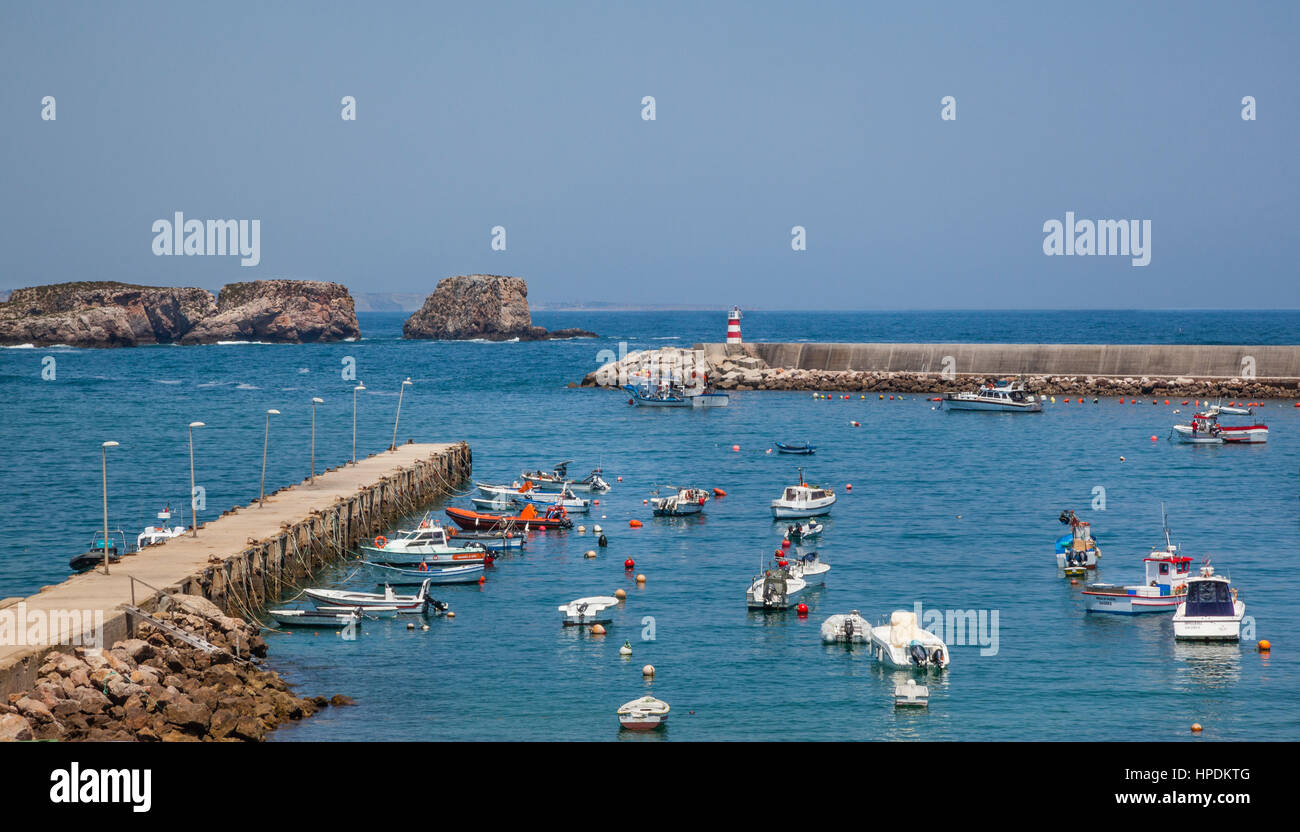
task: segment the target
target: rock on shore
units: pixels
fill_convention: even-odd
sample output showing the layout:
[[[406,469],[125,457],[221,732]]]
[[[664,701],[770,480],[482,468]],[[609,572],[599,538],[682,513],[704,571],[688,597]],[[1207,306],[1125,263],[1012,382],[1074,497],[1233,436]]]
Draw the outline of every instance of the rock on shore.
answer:
[[[708,361],[705,351],[667,347],[656,350],[635,351],[586,375],[581,386],[615,387],[652,377],[662,377],[701,378],[720,389],[741,391],[756,390],[816,391],[936,394],[973,389],[997,377],[966,373],[949,378],[940,373],[796,369],[769,366],[761,359],[736,350],[715,362]],[[1297,397],[1299,380],[1224,378],[1025,375],[1027,389],[1044,395],[1133,396],[1245,399],[1288,398]]]
[[[0,344],[66,345],[80,347],[120,347],[167,343],[210,343],[223,340],[259,340],[293,342],[334,340],[360,336],[352,300],[345,287],[339,284],[314,281],[268,280],[227,285],[215,300],[209,291],[198,288],[148,287],[108,281],[57,284],[14,290],[7,303],[0,304]]]
[[[495,341],[514,340],[540,340],[582,337],[598,337],[593,333],[578,329],[568,329],[551,332],[532,324],[527,298],[527,284],[523,279],[509,276],[475,274],[444,278],[426,299],[420,309],[408,318],[403,327],[403,337],[410,339],[455,340],[487,339]]]
[[[199,288],[146,287],[116,282],[75,282],[18,289],[12,292],[7,303],[0,304],[0,344],[67,345],[85,347],[113,347],[175,342],[200,320],[218,311],[210,292]]]
[[[346,287],[334,282],[277,279],[227,284],[217,297],[215,314],[202,319],[179,339],[182,344],[207,343],[235,340],[255,340],[296,343],[340,340],[360,337],[354,302]]]
[[[177,595],[166,598],[167,609],[153,613],[153,617],[194,634],[219,648],[209,654],[144,622],[137,625],[137,637],[114,643],[110,648],[78,647],[52,651],[43,660],[38,681],[30,691],[13,694],[0,707],[0,740],[54,739],[68,741],[260,741],[280,723],[307,717],[329,704],[352,704],[345,696],[305,698],[295,695],[278,675],[256,663],[267,651],[255,625],[223,614],[217,606],[198,596]]]

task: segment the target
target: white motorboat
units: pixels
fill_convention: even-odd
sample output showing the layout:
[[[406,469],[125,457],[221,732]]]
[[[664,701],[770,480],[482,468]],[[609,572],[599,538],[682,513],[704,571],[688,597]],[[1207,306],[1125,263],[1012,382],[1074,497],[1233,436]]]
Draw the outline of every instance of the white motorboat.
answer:
[[[516,505],[513,499],[490,497],[471,497],[470,499],[476,510],[485,511],[509,511],[514,509]]]
[[[894,699],[895,707],[928,707],[929,689],[926,685],[918,685],[914,679],[908,679],[906,683],[897,685],[894,689]]]
[[[946,393],[943,398],[943,406],[948,410],[1018,412],[1042,412],[1042,404],[1031,394],[1027,393],[1022,381],[1002,380],[990,385],[984,384],[975,392]]]
[[[610,623],[613,617],[612,612],[606,612],[618,605],[619,599],[612,596],[595,596],[581,598],[557,607],[563,615],[563,625],[568,626],[578,626]]]
[[[803,579],[795,576],[785,569],[773,568],[765,571],[754,579],[746,593],[748,609],[771,610],[784,610],[795,606],[807,585]]]
[[[838,643],[848,644],[857,643],[867,643],[870,639],[871,628],[867,621],[863,619],[858,610],[853,610],[847,614],[836,614],[827,618],[821,626],[821,636],[823,643],[831,644]]]
[[[1173,612],[1185,601],[1192,558],[1181,554],[1180,548],[1171,543],[1170,532],[1166,522],[1164,529],[1165,545],[1164,549],[1155,549],[1144,559],[1145,579],[1143,584],[1118,586],[1106,583],[1090,583],[1082,593],[1085,609],[1089,612],[1131,615],[1139,614]]]
[[[696,488],[677,488],[673,486],[665,487],[674,493],[667,497],[653,496],[649,500],[654,516],[683,516],[701,513],[709,498],[709,492]]]
[[[485,497],[501,501],[510,502],[524,490],[531,490],[531,484],[526,487],[519,482],[508,485],[496,485],[476,481],[475,485],[479,492]]]
[[[781,497],[771,502],[770,507],[774,518],[804,518],[828,514],[836,500],[833,489],[810,485],[804,481],[802,467],[799,467],[799,485],[788,486]]]
[[[546,509],[557,506],[564,508],[569,514],[589,512],[591,501],[577,497],[570,488],[566,486],[557,492],[543,492],[533,489],[518,494],[513,498],[516,503],[522,505],[532,505],[539,509]]]
[[[147,526],[137,537],[137,550],[141,550],[148,546],[155,545],[182,535],[187,531],[186,527],[180,525],[168,527],[165,522],[173,516],[168,505],[163,511],[159,512],[156,516],[160,523],[156,525]]]
[[[566,486],[575,492],[592,493],[604,493],[612,488],[602,477],[602,468],[593,469],[586,477],[576,480],[567,478],[567,462],[556,465],[554,471],[549,474],[541,471],[521,473],[521,478],[538,490],[547,491],[555,491]]]
[[[432,522],[426,517],[416,529],[396,531],[392,540],[382,535],[376,537],[373,546],[363,545],[359,546],[365,559],[379,564],[400,566],[439,565],[455,565],[481,563],[490,556],[484,547],[474,543],[461,547],[451,543],[446,529]]]
[[[782,560],[777,563],[785,565],[791,575],[801,579],[809,586],[824,584],[826,575],[831,569],[830,565],[820,560],[816,551],[796,557],[790,557],[782,555]]]
[[[361,615],[354,610],[349,610],[340,612],[330,611],[295,609],[273,609],[268,611],[271,616],[283,626],[291,626],[321,628],[340,628],[359,625],[361,621]]]
[[[465,564],[440,568],[431,568],[424,564],[417,568],[403,568],[365,561],[361,563],[371,568],[380,578],[382,584],[401,586],[419,585],[426,582],[435,585],[442,585],[464,583],[479,583],[484,576],[485,569],[483,563]]]
[[[1063,510],[1058,519],[1062,523],[1070,526],[1070,532],[1056,540],[1055,555],[1058,566],[1069,576],[1083,575],[1087,569],[1096,569],[1101,553],[1099,547],[1092,537],[1090,523],[1079,520],[1072,510]]]
[[[950,662],[949,651],[945,643],[935,634],[919,626],[914,611],[898,610],[871,631],[871,641],[874,657],[883,664],[889,667],[905,669],[946,669]]]
[[[1238,641],[1245,608],[1244,602],[1237,599],[1237,590],[1231,587],[1229,578],[1216,574],[1213,567],[1207,564],[1201,568],[1199,576],[1188,578],[1185,603],[1176,610],[1173,619],[1174,637],[1178,640],[1214,641]]]
[[[620,724],[623,728],[631,730],[653,730],[665,725],[669,714],[670,708],[669,704],[652,696],[648,695],[624,704],[618,709],[617,714]]]
[[[1247,444],[1266,443],[1268,438],[1268,427],[1261,420],[1245,425],[1225,425],[1220,422],[1220,415],[1254,416],[1253,409],[1214,405],[1204,411],[1195,413],[1189,423],[1177,424],[1173,426],[1170,438],[1186,444]]]
[[[385,585],[383,593],[374,593],[349,590],[307,588],[302,591],[315,605],[332,606],[345,606],[365,608],[395,606],[399,614],[422,614],[426,612],[437,612],[446,610],[448,605],[430,598],[428,594],[429,581],[425,580],[416,595],[399,595],[394,593],[391,586]]]
[[[796,544],[809,539],[820,536],[825,526],[812,519],[803,523],[798,523],[788,526],[785,532],[785,538]]]

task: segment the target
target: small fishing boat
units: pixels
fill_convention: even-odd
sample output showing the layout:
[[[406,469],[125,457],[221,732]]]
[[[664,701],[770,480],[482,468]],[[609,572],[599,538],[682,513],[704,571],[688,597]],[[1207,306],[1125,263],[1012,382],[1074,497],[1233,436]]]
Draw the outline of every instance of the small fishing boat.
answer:
[[[1171,543],[1170,531],[1166,522],[1164,527],[1165,545],[1164,549],[1154,549],[1145,559],[1145,582],[1141,585],[1118,586],[1106,583],[1090,583],[1082,593],[1086,612],[1121,614],[1127,615],[1172,612],[1185,601],[1192,558],[1181,554],[1180,548]]]
[[[858,610],[852,610],[849,614],[833,614],[825,620],[821,626],[821,639],[825,644],[843,643],[841,644],[866,643],[870,640],[871,628],[867,621],[863,619]]]
[[[169,505],[163,511],[159,512],[156,516],[160,523],[156,525],[147,526],[137,537],[136,547],[137,551],[149,546],[158,544],[182,535],[187,531],[186,527],[178,525],[170,527],[166,526],[166,521],[173,517]]]
[[[804,518],[828,514],[836,500],[833,489],[810,485],[803,480],[802,468],[798,468],[800,477],[799,485],[787,487],[780,498],[771,501],[770,507],[774,518]]]
[[[330,606],[345,606],[365,608],[395,606],[399,614],[418,614],[445,611],[449,605],[429,597],[428,592],[429,580],[424,580],[417,595],[397,595],[390,586],[385,585],[383,593],[373,593],[350,590],[307,588],[302,591],[315,605]]]
[[[815,453],[815,446],[805,442],[797,443],[791,443],[775,442],[774,444],[778,452],[782,454],[807,455],[811,455]]]
[[[540,471],[532,472],[522,472],[521,478],[538,490],[547,491],[553,491],[565,486],[576,492],[588,493],[609,491],[611,487],[602,477],[603,472],[601,468],[593,469],[586,477],[577,480],[567,479],[567,463],[562,463],[555,467],[555,472],[548,474]]]
[[[665,726],[670,708],[668,703],[648,695],[624,704],[618,709],[617,714],[621,727],[630,730],[652,730]]]
[[[361,615],[354,610],[350,610],[339,612],[331,611],[296,609],[273,609],[268,611],[273,618],[283,626],[319,628],[341,628],[360,625]]]
[[[895,708],[909,707],[928,708],[929,688],[923,685],[918,685],[914,679],[908,679],[906,683],[895,686],[893,695]]]
[[[914,611],[898,610],[871,630],[871,642],[875,659],[888,667],[903,669],[944,669],[949,666],[950,656],[946,644],[935,634],[919,626]]]
[[[718,391],[712,388],[692,389],[673,384],[661,385],[657,387],[625,385],[624,390],[631,394],[627,404],[643,407],[704,408],[727,406],[729,402],[729,394]]]
[[[459,527],[468,530],[490,531],[501,529],[513,529],[525,531],[535,530],[570,529],[573,524],[565,509],[559,506],[548,508],[544,514],[538,514],[534,506],[526,504],[519,515],[502,515],[485,513],[452,507],[448,507],[444,511]]]
[[[1174,425],[1169,438],[1186,444],[1252,444],[1268,442],[1268,426],[1261,421],[1255,420],[1251,424],[1239,425],[1227,425],[1220,422],[1220,415],[1254,416],[1253,409],[1214,405],[1201,412],[1196,412],[1190,422]]]
[[[612,622],[612,612],[605,612],[618,605],[619,599],[612,596],[592,596],[578,599],[557,607],[558,611],[562,613],[564,626],[579,626],[595,624],[604,624]]]
[[[83,572],[103,564],[106,552],[109,564],[118,563],[123,555],[135,554],[128,549],[125,533],[120,529],[110,531],[106,539],[102,531],[98,532],[93,536],[88,550],[70,560],[69,565],[75,572]]]
[[[532,489],[533,485],[526,481],[522,484],[518,482],[508,485],[490,484],[476,481],[475,486],[484,497],[506,502],[513,502],[514,498],[521,493]]]
[[[471,502],[476,510],[485,511],[511,511],[517,507],[513,499],[506,498],[484,497],[470,497]]]
[[[496,553],[517,550],[523,550],[526,546],[526,538],[521,534],[517,535],[505,530],[480,532],[459,530],[452,529],[449,533],[455,541],[480,546],[490,552]]]
[[[785,532],[785,537],[793,543],[797,543],[814,538],[819,537],[825,526],[815,520],[810,520],[804,523],[799,523],[788,526]]]
[[[1090,523],[1078,519],[1073,510],[1063,510],[1058,518],[1060,523],[1070,526],[1070,532],[1058,538],[1055,547],[1055,555],[1058,566],[1068,576],[1084,575],[1087,569],[1095,569],[1101,554],[1096,542],[1092,537]]]
[[[795,558],[784,559],[777,563],[788,564],[787,568],[791,575],[801,579],[809,586],[824,585],[826,575],[831,569],[830,565],[820,560],[816,552],[811,552]]]
[[[1237,599],[1237,590],[1231,587],[1230,579],[1216,574],[1214,568],[1207,563],[1202,567],[1198,576],[1190,577],[1187,582],[1186,602],[1175,611],[1173,619],[1174,636],[1176,640],[1211,641],[1240,641],[1241,623],[1244,617],[1245,603]]]
[[[420,585],[425,582],[436,585],[464,583],[478,583],[484,575],[485,568],[482,563],[453,566],[442,568],[403,568],[367,561],[361,561],[364,565],[368,566],[380,576],[380,585],[388,584],[402,586]]]
[[[383,619],[396,617],[399,613],[399,608],[391,605],[363,607],[344,605],[318,605],[314,607],[317,612],[338,614],[352,612],[357,613],[362,619]]]
[[[803,579],[796,577],[785,569],[779,567],[766,570],[752,581],[746,593],[747,605],[749,609],[766,610],[784,610],[795,606],[807,585]]]
[[[657,516],[683,516],[701,513],[710,496],[709,492],[696,488],[678,488],[674,486],[664,486],[667,490],[675,492],[666,497],[654,496],[649,499],[653,514]],[[654,493],[658,494],[660,489],[656,489]]]
[[[569,482],[567,471],[568,465],[572,464],[572,459],[554,465],[552,471],[548,473],[541,470],[531,472],[523,471],[520,478],[536,487],[551,486],[556,488]]]
[[[571,514],[588,512],[592,502],[578,497],[566,486],[557,492],[544,492],[533,490],[518,494],[513,498],[516,503],[522,505],[531,505],[539,509],[546,509],[557,506],[561,507]]]
[[[983,385],[975,392],[946,393],[943,397],[943,407],[948,410],[1016,412],[1042,412],[1042,404],[1033,395],[1026,392],[1023,381],[1000,380],[991,385],[987,384]]]

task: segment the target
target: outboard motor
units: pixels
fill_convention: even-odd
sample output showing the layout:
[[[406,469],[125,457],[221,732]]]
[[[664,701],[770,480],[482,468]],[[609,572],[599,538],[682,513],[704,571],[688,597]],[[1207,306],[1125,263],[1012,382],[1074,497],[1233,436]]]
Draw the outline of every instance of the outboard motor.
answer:
[[[1073,516],[1073,512],[1069,510],[1062,510],[1062,511],[1058,519],[1061,524],[1069,525]]]
[[[930,662],[937,667],[942,667],[943,661],[943,653],[941,648],[936,648],[930,657]]]
[[[912,662],[919,667],[924,667],[928,662],[928,655],[924,646],[918,643],[910,645],[909,651]]]
[[[851,641],[854,635],[855,628],[854,623],[852,618],[845,618],[843,629],[846,639]]]

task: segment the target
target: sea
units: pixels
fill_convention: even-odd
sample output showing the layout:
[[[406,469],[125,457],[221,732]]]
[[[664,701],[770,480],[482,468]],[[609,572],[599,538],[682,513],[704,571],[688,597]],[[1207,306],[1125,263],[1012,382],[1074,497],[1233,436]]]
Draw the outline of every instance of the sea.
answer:
[[[185,518],[189,483],[188,423],[195,420],[194,459],[203,521],[257,497],[267,408],[278,409],[269,432],[267,491],[301,481],[310,468],[312,400],[316,396],[316,470],[346,462],[351,454],[354,385],[359,454],[381,451],[392,439],[402,379],[412,379],[402,399],[398,442],[469,441],[477,480],[501,483],[565,460],[579,477],[599,466],[613,487],[570,532],[529,535],[526,551],[498,559],[482,584],[437,588],[456,615],[409,629],[403,619],[366,622],[352,640],[332,632],[268,632],[269,663],[303,695],[346,694],[356,702],[277,729],[272,740],[600,740],[634,742],[737,740],[1300,740],[1300,669],[1289,652],[1300,643],[1300,609],[1292,591],[1300,537],[1300,410],[1293,401],[1268,401],[1258,410],[1272,431],[1267,445],[1205,448],[1169,443],[1170,426],[1195,408],[1180,401],[1049,403],[1042,414],[948,413],[923,396],[734,392],[729,407],[704,411],[634,408],[621,391],[568,387],[621,351],[722,340],[725,312],[552,312],[534,314],[540,326],[589,328],[601,338],[525,343],[403,341],[401,313],[365,313],[359,341],[305,345],[246,343],[97,350],[62,347],[0,349],[2,597],[28,595],[68,577],[67,559],[85,549],[101,520],[101,442],[118,441],[107,458],[110,524],[132,538],[165,507]],[[1300,337],[1300,311],[747,312],[741,323],[746,340],[1288,344]],[[1085,614],[1079,590],[1057,570],[1052,552],[1065,508],[1090,522],[1104,554],[1094,580],[1140,583],[1145,553],[1163,544],[1162,507],[1174,542],[1232,579],[1246,605],[1246,639],[1239,645],[1176,645],[1169,614],[1134,618]],[[783,539],[768,502],[800,479],[833,487],[840,497],[814,550],[831,568],[824,586],[807,591],[808,614],[747,612],[744,591]],[[944,622],[952,667],[929,676],[882,669],[864,648],[822,645],[821,621],[853,609],[873,623],[899,609]],[[627,593],[604,637],[561,625],[558,605],[622,588]],[[654,519],[645,500],[667,484],[724,490],[695,518]],[[671,703],[668,727],[652,734],[620,731],[617,706],[648,693]],[[910,677],[930,686],[928,710],[895,710],[892,689]],[[375,581],[346,560],[317,576],[320,584],[370,588]],[[772,451],[777,441],[814,443],[815,456],[785,456]],[[445,505],[469,505],[462,492],[421,508],[439,518]],[[609,546],[597,547],[593,526],[602,526]]]

